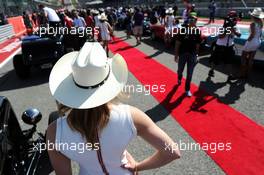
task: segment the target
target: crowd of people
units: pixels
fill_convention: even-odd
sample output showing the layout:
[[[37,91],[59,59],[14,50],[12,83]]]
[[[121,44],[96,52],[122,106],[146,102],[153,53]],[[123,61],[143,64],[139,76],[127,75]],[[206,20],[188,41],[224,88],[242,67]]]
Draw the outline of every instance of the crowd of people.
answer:
[[[81,9],[69,11],[62,9],[57,11],[39,4],[39,13],[33,12],[31,21],[26,13],[23,14],[25,25],[29,28],[48,24],[51,26],[63,26],[69,28],[84,28],[88,27],[98,29],[98,33],[94,30],[92,35],[88,36],[89,39],[101,42],[108,56],[109,52],[108,44],[113,38],[114,30],[117,28],[124,29],[127,34],[127,38],[131,38],[131,34],[135,36],[137,44],[141,44],[141,40],[143,32],[143,28],[144,18],[147,17],[152,25],[158,23],[164,26],[165,31],[171,31],[176,28],[189,27],[199,29],[196,27],[197,17],[197,13],[195,9],[195,4],[191,4],[188,0],[184,0],[185,9],[183,10],[182,14],[179,14],[177,5],[166,8],[163,6],[157,6],[152,8],[144,7],[145,8],[137,7],[133,8],[129,7],[125,7],[115,8],[111,7],[95,9]],[[227,65],[228,75],[228,81],[229,81],[239,78],[246,78],[251,69],[256,52],[260,45],[263,25],[263,13],[261,9],[257,8],[251,13],[252,22],[250,26],[250,34],[242,53],[240,73],[234,74],[232,67],[232,59],[235,55],[234,46],[234,38],[242,36],[236,28],[236,25],[239,18],[237,11],[230,11],[225,20],[223,26],[225,32],[218,35],[218,38],[215,44],[210,58],[211,68],[208,74],[209,77],[214,77],[214,72],[215,66],[221,63]],[[190,91],[190,83],[194,67],[197,61],[197,56],[199,53],[199,45],[201,41],[201,36],[188,33],[184,36],[178,35],[176,38],[176,44],[175,59],[179,65],[178,72],[180,85],[183,70],[186,63],[188,68],[187,72],[188,72],[186,84],[186,93],[189,97],[192,95]],[[208,7],[210,15],[209,23],[214,22],[215,12],[216,6],[214,0],[212,0]],[[165,32],[164,38],[165,46],[170,48],[172,45],[172,36],[170,32]],[[80,46],[80,48],[87,39],[82,37]],[[231,29],[230,33],[226,30],[227,28]],[[180,24],[180,20],[184,21]],[[30,24],[32,20],[34,24]]]
[[[31,17],[32,23],[27,12],[23,14],[25,25],[29,28],[48,25],[55,27],[62,26],[68,28],[98,28],[98,33],[94,30],[88,39],[99,41],[101,45],[97,42],[85,42],[77,56],[73,54],[66,54],[55,65],[50,76],[50,85],[51,93],[57,101],[59,110],[65,117],[60,118],[54,123],[49,126],[47,133],[47,140],[54,143],[85,142],[92,143],[92,148],[96,147],[95,143],[99,143],[99,151],[82,154],[69,150],[64,151],[48,150],[51,162],[57,174],[71,174],[70,160],[76,160],[80,165],[81,174],[100,174],[98,168],[105,174],[136,174],[140,171],[160,167],[180,157],[179,148],[174,148],[173,154],[163,149],[163,143],[174,144],[170,137],[153,123],[145,113],[131,106],[112,103],[112,99],[117,97],[120,88],[115,88],[125,84],[125,75],[128,71],[123,58],[117,54],[111,63],[107,62],[109,55],[108,43],[112,40],[116,28],[124,28],[129,39],[133,33],[137,44],[141,44],[141,39],[143,32],[144,16],[148,17],[151,23],[160,23],[168,32],[176,28],[187,32],[179,32],[176,36],[175,53],[175,60],[178,64],[178,86],[182,84],[183,71],[187,64],[187,75],[185,83],[186,96],[192,97],[191,86],[192,76],[197,63],[202,39],[200,30],[197,26],[198,16],[194,4],[184,0],[185,8],[181,16],[179,15],[177,6],[167,8],[160,6],[152,8],[128,7],[98,9],[58,10],[57,11],[39,4],[39,12],[34,12]],[[242,36],[236,27],[239,16],[235,11],[229,12],[223,24],[224,32],[220,34],[213,48],[210,59],[211,67],[208,76],[213,78],[215,66],[222,62],[229,68],[228,77],[228,82],[237,78],[245,78],[250,71],[255,54],[260,45],[264,14],[260,7],[250,13],[252,20],[249,37],[243,49],[240,74],[235,75],[231,66],[231,61],[234,56],[234,38]],[[140,162],[135,161],[132,155],[125,150],[127,145],[137,134],[158,150],[152,156]],[[209,23],[214,22],[216,3],[212,0],[209,7],[210,17]],[[164,39],[166,46],[172,46],[171,34],[166,34]],[[122,74],[115,74],[110,70],[114,66]],[[72,74],[72,81],[67,78],[68,74],[64,74],[64,71]],[[78,63],[88,62],[84,67]],[[107,93],[110,88],[112,93]],[[85,73],[91,76],[83,76]],[[111,148],[115,148],[113,154]],[[92,161],[96,159],[100,162]],[[92,64],[96,62],[98,65]]]

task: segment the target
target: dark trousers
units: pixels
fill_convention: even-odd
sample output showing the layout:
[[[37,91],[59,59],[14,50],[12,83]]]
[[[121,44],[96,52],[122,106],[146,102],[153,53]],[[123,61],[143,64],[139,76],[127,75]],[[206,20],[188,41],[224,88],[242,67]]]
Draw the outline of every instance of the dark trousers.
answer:
[[[195,66],[197,62],[197,59],[196,54],[186,53],[184,53],[179,55],[178,70],[178,79],[181,80],[183,75],[182,76],[186,63],[187,65],[187,74],[185,86],[185,90],[188,91],[190,90],[190,86],[194,69]]]

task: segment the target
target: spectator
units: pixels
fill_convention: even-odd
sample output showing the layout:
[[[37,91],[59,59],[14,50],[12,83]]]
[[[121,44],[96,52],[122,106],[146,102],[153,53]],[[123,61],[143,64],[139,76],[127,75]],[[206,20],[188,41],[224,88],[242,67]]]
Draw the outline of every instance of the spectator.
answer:
[[[86,26],[86,23],[83,17],[79,16],[79,15],[77,11],[78,10],[72,10],[73,18],[73,26],[81,29],[84,30]]]
[[[78,45],[77,43],[79,49],[83,46],[86,41],[86,31],[85,33],[86,24],[84,18],[80,16],[79,15],[77,10],[72,10],[73,18],[73,26],[79,30],[77,30],[78,32],[76,36],[77,38],[78,43],[77,41]]]
[[[187,76],[185,84],[185,88],[186,94],[189,97],[193,96],[190,90],[190,86],[194,69],[195,66],[197,62],[197,57],[199,52],[199,48],[201,40],[201,34],[200,30],[196,27],[197,18],[197,14],[195,12],[191,12],[189,16],[186,24],[181,28],[180,27],[181,32],[179,32],[176,38],[176,43],[175,60],[178,64],[178,85],[181,85],[182,78],[185,65],[186,63],[187,65]]]
[[[144,16],[141,11],[137,8],[135,8],[135,13],[133,19],[134,23],[134,27],[133,30],[135,31],[133,31],[137,41],[137,44],[141,44],[141,39],[143,32],[143,24]]]
[[[177,15],[178,11],[178,6],[176,4],[173,8],[174,12],[173,15],[176,17],[178,14]]]
[[[65,10],[64,17],[65,26],[70,29],[71,28],[73,27],[73,19],[70,17],[72,16],[70,12],[67,10]]]
[[[132,16],[130,12],[128,10],[126,17],[124,21],[124,24],[126,28],[127,37],[128,39],[131,38],[132,30]]]
[[[174,29],[175,21],[175,16],[173,14],[174,10],[171,8],[170,8],[166,10],[165,25],[165,35],[164,42],[165,40],[165,45],[168,49],[169,45],[170,47],[172,35]]]
[[[111,34],[113,31],[111,26],[107,21],[107,17],[103,13],[100,17],[100,22],[98,27],[99,27],[101,39],[103,43],[103,47],[106,51],[107,56],[109,56],[109,49],[108,45],[110,40],[111,40]]]
[[[242,35],[237,31],[236,26],[237,13],[235,11],[231,11],[226,18],[223,27],[224,32],[220,33],[216,42],[216,44],[210,58],[211,68],[208,75],[210,77],[214,77],[214,71],[215,65],[222,63],[227,66],[226,67],[228,72],[228,75],[227,82],[229,82],[235,78],[233,74],[232,67],[232,59],[233,59],[235,55],[234,46],[234,40],[235,36],[239,37]],[[234,23],[234,24],[231,23],[235,22]]]
[[[215,21],[215,16],[216,8],[216,4],[214,0],[211,0],[210,5],[208,7],[210,15],[209,16],[209,20],[208,24],[216,22]]]
[[[264,18],[264,13],[261,8],[256,8],[253,10],[254,11],[249,13],[251,16],[252,22],[250,26],[250,34],[248,39],[243,49],[241,61],[240,76],[240,78],[247,78],[248,75],[252,67],[254,58],[257,51],[261,44],[261,39],[262,33],[263,23],[262,19]]]
[[[5,14],[4,13],[0,13],[0,25],[3,25],[8,24],[7,18]]]
[[[103,174],[119,175],[124,174],[138,174],[138,172],[150,169],[158,168],[180,157],[180,152],[175,142],[163,131],[142,111],[134,107],[124,104],[111,102],[123,88],[126,82],[128,72],[126,63],[122,56],[117,55],[109,61],[99,43],[87,43],[78,54],[67,54],[54,66],[49,79],[51,94],[60,101],[63,115],[51,124],[47,130],[47,144],[58,145],[67,145],[80,144],[84,145],[84,150],[79,147],[71,149],[65,149],[65,147],[57,146],[53,149],[49,147],[48,152],[50,159],[56,174],[63,175],[67,175],[72,174],[71,165],[71,160],[76,161],[79,165],[81,174],[90,174],[94,175]],[[140,136],[156,149],[155,153],[142,161],[138,162],[132,156],[126,149],[128,145],[137,135]],[[168,148],[164,149],[167,144]]]
[[[32,18],[31,16],[33,23],[33,25],[36,26],[38,25],[37,20],[37,12],[35,10],[32,14]]]
[[[54,9],[47,7],[45,7],[45,6],[41,4],[38,6],[40,10],[44,15],[44,16],[48,21],[48,22],[51,27],[56,27],[60,26],[61,22],[61,21],[58,15]]]
[[[91,14],[91,10],[89,9],[88,8],[87,13],[85,20],[87,27],[89,27],[93,28],[95,26],[93,18]]]
[[[27,14],[28,13],[24,11],[23,13],[23,17],[24,23],[27,29],[32,29],[33,28],[32,25],[29,15]]]
[[[192,6],[189,1],[190,0],[185,0],[183,1],[185,8],[183,12],[182,17],[185,25],[186,24],[188,23],[188,19],[190,11],[192,7]]]
[[[98,16],[99,18],[99,11],[95,10],[93,10],[92,13],[93,13],[93,17],[95,25],[95,27],[99,27],[98,26],[100,22]]]

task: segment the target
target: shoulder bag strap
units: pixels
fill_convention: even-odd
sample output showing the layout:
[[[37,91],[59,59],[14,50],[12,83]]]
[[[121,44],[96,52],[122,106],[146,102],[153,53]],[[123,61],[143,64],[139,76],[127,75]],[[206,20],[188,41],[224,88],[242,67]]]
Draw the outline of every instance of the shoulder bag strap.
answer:
[[[101,147],[99,138],[98,131],[97,132],[97,140],[99,144],[99,149],[97,150],[97,154],[98,160],[105,175],[109,175],[108,171],[107,170],[103,161],[103,159],[101,151]]]

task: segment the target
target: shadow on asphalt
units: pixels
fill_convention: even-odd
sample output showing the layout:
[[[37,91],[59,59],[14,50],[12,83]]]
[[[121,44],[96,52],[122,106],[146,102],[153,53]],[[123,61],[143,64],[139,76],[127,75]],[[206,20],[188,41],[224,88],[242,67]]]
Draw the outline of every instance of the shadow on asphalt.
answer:
[[[157,50],[155,53],[144,58],[149,59],[150,59],[153,57],[155,57],[165,52],[173,55],[174,53],[174,48],[172,43],[172,46],[170,48],[166,48],[164,44],[161,44],[162,40],[151,40],[151,38],[147,37],[146,39],[146,37],[142,39],[142,42],[152,47],[153,47],[153,49]],[[246,83],[252,86],[253,87],[261,88],[264,89],[264,80],[263,73],[264,75],[264,70],[262,65],[257,65],[255,64],[253,69]],[[240,58],[238,55],[235,61],[234,59],[233,66],[234,72],[238,74],[239,70],[240,60],[239,62]],[[199,63],[207,67],[210,67],[209,58],[207,57],[202,58],[204,59],[200,59]],[[202,47],[200,51],[200,56],[204,56],[210,54],[210,49],[205,47]],[[226,75],[228,74],[228,72],[225,68],[224,66],[216,66],[216,71],[220,72]],[[213,93],[214,91],[210,92]],[[209,89],[208,89],[209,91],[211,90]]]
[[[227,104],[234,104],[236,100],[238,100],[239,99],[241,94],[245,91],[245,85],[246,81],[240,80],[230,83],[230,88],[228,93],[223,96],[220,96],[216,93],[215,92],[219,89],[227,85],[227,82],[218,83],[214,83],[209,77],[205,81],[201,81],[199,88],[193,95],[194,101],[191,105],[189,109],[186,113],[195,112],[203,113],[204,114],[208,112],[208,109],[204,107],[207,104],[214,100],[218,100],[219,102]],[[163,120],[168,116],[170,115],[172,111],[178,107],[186,97],[185,93],[182,94],[182,95],[172,102],[171,101],[179,86],[177,85],[173,87],[173,88],[168,94],[163,101],[151,109],[150,109],[144,112],[155,122],[158,122]],[[210,92],[205,91],[209,86],[210,88]]]
[[[145,112],[154,122],[158,122],[165,119],[168,115],[169,116],[173,109],[177,108],[182,102],[186,96],[184,92],[179,98],[172,102],[171,101],[171,100],[176,92],[177,92],[179,86],[177,85],[172,88],[172,89],[165,98],[164,100],[154,107],[153,108],[146,111]]]
[[[26,79],[22,79],[18,78],[15,72],[15,70],[11,70],[0,74],[0,93],[1,91],[5,91],[23,88],[30,87],[46,83],[49,81],[49,75],[51,70],[49,69],[37,70],[33,69],[30,76]]]
[[[254,67],[251,72],[248,79],[247,79],[245,83],[250,85],[253,87],[261,88],[264,89],[264,76],[263,78],[264,71],[263,67],[259,65],[254,65]],[[215,67],[215,70],[222,73],[226,75],[228,75],[228,72],[224,65],[220,65]],[[239,74],[239,67],[240,63],[237,59],[232,65],[233,71],[235,74]],[[209,59],[208,57],[199,60],[199,63],[205,66],[210,67]],[[240,80],[240,82],[243,82],[243,80]],[[209,88],[208,90],[210,90]]]

